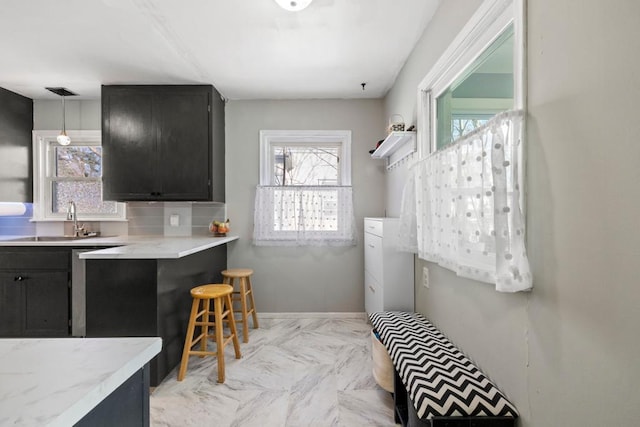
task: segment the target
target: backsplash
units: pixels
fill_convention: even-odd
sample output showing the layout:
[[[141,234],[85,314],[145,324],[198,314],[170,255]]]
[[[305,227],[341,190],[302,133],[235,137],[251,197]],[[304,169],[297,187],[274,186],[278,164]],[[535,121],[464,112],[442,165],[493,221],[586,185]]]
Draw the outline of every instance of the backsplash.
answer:
[[[209,235],[208,225],[213,220],[226,220],[226,204],[211,202],[128,202],[127,207],[128,229],[129,235],[159,235],[174,236]],[[173,215],[177,216],[177,225],[171,225],[171,219]]]
[[[103,234],[155,235],[178,236],[203,235],[210,235],[208,227],[212,220],[224,221],[226,217],[226,204],[211,202],[128,202],[127,207],[127,223],[113,223],[109,222],[95,223],[88,223],[88,229],[94,231],[101,230]],[[33,213],[33,205],[29,203],[0,203],[0,236],[11,236],[45,234],[61,234],[68,232],[64,222],[44,222],[36,223],[30,221]],[[171,224],[171,216],[177,217],[176,225]],[[82,223],[82,217],[80,213],[79,218]]]

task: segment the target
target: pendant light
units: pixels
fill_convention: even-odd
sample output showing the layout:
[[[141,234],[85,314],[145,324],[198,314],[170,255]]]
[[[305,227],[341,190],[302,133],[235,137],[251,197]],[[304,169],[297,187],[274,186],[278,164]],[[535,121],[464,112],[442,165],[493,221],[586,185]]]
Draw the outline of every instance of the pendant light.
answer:
[[[295,12],[300,11],[308,7],[312,0],[275,0],[277,4],[285,10]]]
[[[66,123],[65,116],[65,97],[66,96],[62,95],[62,105],[63,119],[62,130],[60,134],[61,135],[58,135],[56,139],[59,144],[64,146],[69,145],[71,141],[70,137],[66,134],[65,121]]]
[[[48,87],[44,88],[62,97],[62,115],[63,119],[62,124],[62,130],[60,134],[56,139],[59,144],[65,146],[70,145],[71,141],[70,137],[66,133],[66,115],[65,96],[75,96],[76,94],[70,91],[65,88],[61,87],[51,88],[53,87]]]

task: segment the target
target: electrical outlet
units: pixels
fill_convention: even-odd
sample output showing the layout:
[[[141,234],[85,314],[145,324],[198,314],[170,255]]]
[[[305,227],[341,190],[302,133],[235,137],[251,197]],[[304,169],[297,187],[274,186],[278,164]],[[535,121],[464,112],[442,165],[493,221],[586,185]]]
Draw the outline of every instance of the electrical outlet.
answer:
[[[423,267],[423,285],[425,288],[429,288],[429,271],[427,267]]]
[[[180,224],[179,215],[177,214],[171,214],[170,217],[170,226],[175,227],[179,226]]]

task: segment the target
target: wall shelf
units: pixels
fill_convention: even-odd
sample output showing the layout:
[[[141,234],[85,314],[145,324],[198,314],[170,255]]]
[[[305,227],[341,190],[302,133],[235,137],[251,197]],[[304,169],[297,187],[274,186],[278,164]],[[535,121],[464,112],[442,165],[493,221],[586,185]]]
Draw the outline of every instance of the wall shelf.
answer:
[[[371,155],[372,158],[377,159],[386,158],[388,168],[413,153],[417,151],[416,142],[416,132],[403,131],[403,132],[396,131],[389,134],[382,143]]]

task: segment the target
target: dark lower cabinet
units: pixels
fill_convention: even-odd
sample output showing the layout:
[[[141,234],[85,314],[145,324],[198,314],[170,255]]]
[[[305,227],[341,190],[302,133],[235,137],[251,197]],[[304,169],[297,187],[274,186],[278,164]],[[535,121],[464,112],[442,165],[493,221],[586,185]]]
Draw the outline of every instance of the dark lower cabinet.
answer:
[[[226,245],[221,245],[177,259],[87,259],[85,264],[86,272],[86,336],[91,338],[104,337],[131,337],[156,336],[162,338],[162,351],[150,362],[150,378],[151,386],[157,386],[180,361],[191,305],[190,289],[201,284],[212,283],[222,283],[221,271],[226,268]]]
[[[70,335],[70,248],[1,248],[0,253],[0,337],[65,337]]]

